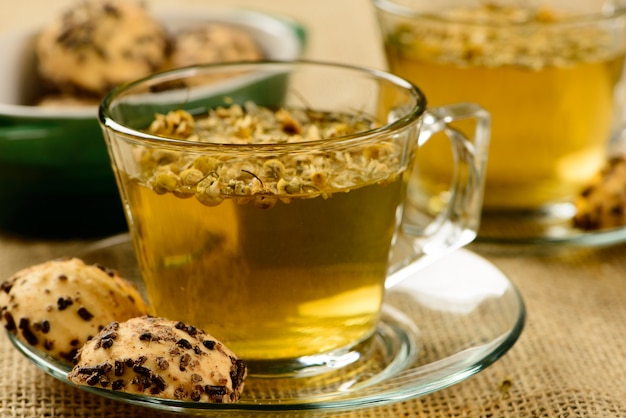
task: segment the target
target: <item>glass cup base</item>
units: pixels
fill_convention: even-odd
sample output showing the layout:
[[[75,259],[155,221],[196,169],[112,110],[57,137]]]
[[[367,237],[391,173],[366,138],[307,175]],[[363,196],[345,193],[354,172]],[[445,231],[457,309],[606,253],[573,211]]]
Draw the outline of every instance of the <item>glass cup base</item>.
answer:
[[[407,318],[398,313],[385,312],[373,335],[364,341],[347,348],[325,353],[290,359],[270,360],[247,360],[249,375],[254,378],[305,378],[332,373],[340,373],[344,379],[348,377],[350,382],[366,385],[394,375],[407,368],[414,360],[419,351],[419,342],[415,337],[418,333],[414,324]]]

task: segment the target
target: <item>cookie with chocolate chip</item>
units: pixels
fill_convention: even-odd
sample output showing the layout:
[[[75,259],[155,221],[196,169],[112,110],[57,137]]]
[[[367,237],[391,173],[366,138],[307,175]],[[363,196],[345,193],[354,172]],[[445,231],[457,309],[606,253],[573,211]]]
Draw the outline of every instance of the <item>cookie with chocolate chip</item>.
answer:
[[[162,25],[152,17],[142,3],[132,0],[82,0],[45,26],[37,38],[36,45],[36,54],[38,61],[38,68],[41,78],[50,89],[66,95],[85,95],[99,98],[115,86],[147,75],[159,69],[166,60],[169,42],[168,36]]]
[[[171,67],[175,68],[198,64],[241,61],[256,61],[264,58],[264,53],[261,49],[252,35],[243,29],[234,25],[218,23],[206,23],[208,24],[191,27],[174,34],[172,43]]]
[[[77,385],[84,385],[116,391],[187,401],[222,403],[231,403],[239,401],[247,373],[247,365],[224,345],[204,331],[183,323],[150,316],[145,316],[121,322],[113,322],[82,347],[76,357],[76,364],[67,378]]]
[[[137,289],[115,271],[100,265],[87,265],[79,258],[70,258],[50,261],[20,270],[0,285],[0,311],[5,328],[16,335],[18,339],[25,343],[38,348],[59,359],[71,362],[80,347],[113,321],[120,321],[147,314],[148,307]]]
[[[620,155],[610,159],[606,165],[575,200],[576,212],[573,225],[584,230],[595,230],[619,227],[626,225],[626,155]]]

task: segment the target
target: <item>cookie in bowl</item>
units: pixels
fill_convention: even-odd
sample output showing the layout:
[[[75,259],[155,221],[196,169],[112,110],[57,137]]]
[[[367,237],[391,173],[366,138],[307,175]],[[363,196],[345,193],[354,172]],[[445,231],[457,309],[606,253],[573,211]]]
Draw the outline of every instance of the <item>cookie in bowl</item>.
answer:
[[[149,75],[163,66],[168,52],[168,36],[164,27],[142,4],[129,0],[87,0],[79,3],[51,21],[39,34],[36,46],[39,73],[47,86],[60,93],[101,97],[117,85]]]
[[[172,50],[170,58],[170,67],[176,68],[203,63],[214,63],[234,61],[248,61],[261,60],[265,58],[264,52],[249,32],[235,25],[229,25],[217,23],[209,23],[182,30],[172,36]]]
[[[0,230],[40,238],[84,238],[103,237],[127,231],[127,224],[108,153],[97,118],[100,92],[113,83],[121,81],[122,68],[131,81],[148,70],[169,68],[172,38],[188,29],[210,25],[224,25],[242,30],[251,36],[265,59],[280,61],[294,60],[301,57],[307,34],[300,25],[287,18],[250,10],[207,6],[183,6],[149,7],[133,33],[114,32],[115,44],[107,44],[104,49],[95,45],[76,46],[85,40],[101,38],[101,28],[111,28],[114,22],[121,22],[122,29],[130,24],[125,20],[133,3],[116,0],[89,0],[89,4],[104,21],[83,26],[85,34],[77,30],[79,17],[74,10],[87,10],[86,2],[77,0],[72,8],[59,10],[59,14],[50,17],[48,25],[26,26],[1,34],[0,42],[3,58],[0,62],[0,203]],[[119,47],[129,39],[140,39],[139,32],[151,39],[140,52],[138,45]],[[86,51],[86,62],[64,71],[64,66],[78,59],[74,53],[79,50]],[[64,42],[74,45],[70,50],[47,57],[47,51],[37,52],[46,43],[50,52],[60,50]],[[119,54],[135,56],[123,65],[112,65],[121,59]],[[66,14],[68,33],[50,26],[61,25]],[[78,71],[81,65],[90,68],[102,64],[98,71]],[[166,32],[167,44],[162,41],[159,26]],[[59,202],[43,206],[41,202]],[[77,76],[94,77],[82,79]]]

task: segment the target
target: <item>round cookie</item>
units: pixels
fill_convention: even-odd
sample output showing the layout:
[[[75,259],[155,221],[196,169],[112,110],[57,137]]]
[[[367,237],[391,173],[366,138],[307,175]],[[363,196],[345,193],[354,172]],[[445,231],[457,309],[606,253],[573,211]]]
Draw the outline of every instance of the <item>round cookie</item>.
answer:
[[[244,30],[235,26],[215,23],[211,23],[201,26],[193,27],[175,34],[172,43],[172,50],[170,60],[170,67],[177,68],[195,64],[240,61],[251,61],[263,59],[264,54],[252,36]]]
[[[574,226],[586,230],[596,230],[626,226],[626,155],[612,157],[603,169],[594,178],[575,200],[576,212],[573,220]]]
[[[104,95],[113,87],[125,82],[145,76],[157,70],[166,60],[168,40],[166,33],[160,24],[138,3],[128,0],[86,0],[79,3],[74,7],[52,21],[43,30],[37,39],[36,50],[40,75],[47,84],[55,90],[68,94],[76,94],[85,93],[100,96]]]
[[[15,334],[19,340],[36,347],[59,359],[71,362],[80,347],[107,325],[114,321],[120,321],[147,314],[148,307],[135,287],[124,279],[116,272],[99,265],[87,265],[78,258],[50,261],[21,270],[0,285],[0,310],[6,329]]]
[[[78,385],[87,385],[112,390],[178,400],[220,403],[230,403],[239,401],[247,371],[246,364],[224,345],[205,332],[192,326],[162,318],[145,316],[122,322],[113,322],[80,349],[76,357],[77,363],[68,375],[68,379]]]

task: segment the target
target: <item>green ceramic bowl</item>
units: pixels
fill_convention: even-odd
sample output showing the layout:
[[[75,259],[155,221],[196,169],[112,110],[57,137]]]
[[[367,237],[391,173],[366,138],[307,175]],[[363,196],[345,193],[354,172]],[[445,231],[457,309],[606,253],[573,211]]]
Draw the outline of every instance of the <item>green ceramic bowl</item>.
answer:
[[[98,123],[96,106],[55,108],[30,106],[40,89],[36,75],[36,60],[34,52],[35,28],[5,35],[0,40],[0,48],[5,58],[0,61],[0,79],[4,85],[0,90],[0,230],[26,235],[49,238],[92,237],[109,235],[126,230],[127,226],[104,140]],[[154,10],[155,17],[173,31],[195,23],[215,21],[243,25],[252,33],[270,60],[294,60],[302,55],[306,37],[304,28],[287,18],[248,10],[194,8],[181,10]]]

